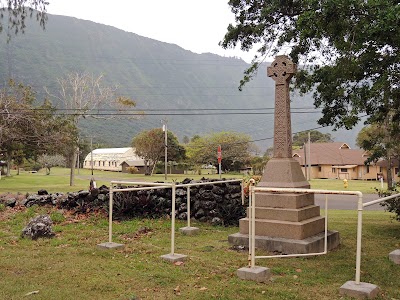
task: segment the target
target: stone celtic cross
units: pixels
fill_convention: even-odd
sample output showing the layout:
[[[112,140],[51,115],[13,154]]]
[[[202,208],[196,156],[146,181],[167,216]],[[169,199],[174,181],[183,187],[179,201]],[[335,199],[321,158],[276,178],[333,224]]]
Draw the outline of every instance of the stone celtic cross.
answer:
[[[286,56],[282,55],[276,57],[271,66],[267,68],[267,75],[275,81],[275,102],[274,125],[274,158],[292,158],[292,142],[291,121],[290,108],[289,85],[290,78],[296,73],[296,65]]]

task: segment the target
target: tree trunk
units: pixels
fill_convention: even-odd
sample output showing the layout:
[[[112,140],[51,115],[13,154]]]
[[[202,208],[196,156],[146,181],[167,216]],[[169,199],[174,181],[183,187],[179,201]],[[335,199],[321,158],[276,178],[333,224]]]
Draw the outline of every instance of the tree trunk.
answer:
[[[7,171],[6,176],[9,177],[11,176],[11,153],[7,153]]]
[[[392,169],[391,162],[392,160],[390,156],[388,156],[387,160],[388,164],[387,169],[387,189],[389,190],[393,190],[392,181],[393,181],[392,174]]]
[[[76,147],[75,146],[72,154],[71,157],[70,175],[70,186],[74,186],[75,170],[76,163],[77,157],[77,152],[78,152]]]

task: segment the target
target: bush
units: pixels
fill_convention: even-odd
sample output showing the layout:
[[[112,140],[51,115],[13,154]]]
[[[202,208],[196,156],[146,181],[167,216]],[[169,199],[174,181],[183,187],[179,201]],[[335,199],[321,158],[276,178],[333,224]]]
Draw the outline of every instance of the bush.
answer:
[[[139,172],[138,168],[134,166],[130,167],[128,167],[127,170],[130,174],[135,174]]]
[[[380,205],[384,207],[386,211],[391,212],[396,214],[395,220],[400,221],[400,197],[396,197],[396,198],[380,203]],[[392,194],[397,193],[399,192],[395,190],[393,191],[385,191],[380,193],[379,196],[382,197],[386,197],[391,195]]]

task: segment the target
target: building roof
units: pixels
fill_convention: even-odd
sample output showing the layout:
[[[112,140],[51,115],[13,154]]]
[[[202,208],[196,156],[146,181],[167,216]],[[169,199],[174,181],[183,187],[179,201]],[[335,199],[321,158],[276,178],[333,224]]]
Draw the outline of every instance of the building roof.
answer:
[[[102,148],[93,150],[93,154],[122,154],[132,149],[131,147],[126,147],[124,148]]]
[[[126,147],[124,148],[102,148],[93,150],[93,159],[94,161],[98,160],[103,161],[113,161],[134,160],[140,160],[141,158],[137,156],[135,152],[135,148],[130,147]],[[86,156],[85,161],[90,161],[92,158],[92,154],[90,153]]]
[[[306,149],[293,150],[293,156],[301,165],[305,165],[305,156],[310,152],[311,165],[332,165],[336,166],[353,165],[363,165],[368,156],[364,150],[358,149],[351,149],[346,143],[340,142],[334,142],[330,143],[311,143],[310,148],[309,152],[306,144]]]
[[[130,167],[137,166],[144,166],[145,164],[143,159],[139,159],[137,160],[127,160],[123,161],[120,165],[121,165],[125,163]]]

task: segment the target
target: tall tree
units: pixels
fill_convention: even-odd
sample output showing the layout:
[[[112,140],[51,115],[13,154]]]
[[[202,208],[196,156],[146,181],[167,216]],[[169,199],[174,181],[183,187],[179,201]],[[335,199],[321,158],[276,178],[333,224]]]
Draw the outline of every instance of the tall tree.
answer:
[[[25,158],[35,158],[42,153],[62,153],[65,147],[65,143],[69,142],[70,136],[75,131],[63,116],[57,116],[53,107],[46,99],[43,104],[38,106],[33,106],[36,99],[34,91],[28,86],[23,85],[10,80],[8,86],[0,90],[0,150],[5,154],[8,165],[8,171],[7,175],[10,175],[11,163],[13,159],[19,166]]]
[[[387,186],[388,190],[393,190],[392,179],[392,162],[393,158],[399,158],[400,154],[400,134],[398,130],[393,130],[392,126],[398,127],[398,124],[390,123],[385,123],[383,124],[377,123],[364,127],[358,134],[356,140],[357,146],[369,152],[370,155],[365,163],[375,162],[381,159],[385,159],[387,162]],[[397,132],[397,136],[392,135],[393,132]]]
[[[238,170],[250,161],[250,154],[255,149],[253,144],[250,142],[251,140],[250,136],[245,134],[233,132],[218,132],[193,139],[187,146],[187,155],[190,162],[194,165],[211,164],[215,166],[218,166],[217,153],[218,146],[221,145],[222,153],[222,159],[221,166],[223,170]]]
[[[59,89],[57,94],[48,93],[52,98],[56,99],[56,102],[61,103],[66,112],[70,117],[72,127],[77,128],[81,119],[87,117],[107,119],[118,117],[118,115],[124,108],[136,105],[134,101],[125,97],[116,96],[117,87],[106,86],[103,81],[103,75],[97,76],[85,73],[69,73],[63,78],[58,78]],[[78,154],[78,145],[79,141],[77,133],[74,139],[70,140],[69,148],[70,166],[70,186],[74,185],[75,168]],[[113,109],[113,114],[99,112],[100,111],[107,108]]]
[[[16,34],[19,32],[23,32],[26,27],[25,20],[29,17],[35,16],[41,27],[44,29],[47,19],[46,8],[49,3],[45,0],[0,0],[0,32],[2,32],[6,27],[7,31],[8,38],[12,37],[10,33],[12,31]]]
[[[350,129],[360,120],[361,114],[367,114],[366,123],[384,120],[389,111],[393,111],[393,122],[399,122],[400,118],[400,5],[398,0],[365,1],[359,0],[317,1],[312,0],[294,1],[266,0],[251,1],[245,0],[230,0],[229,4],[235,16],[236,24],[228,26],[226,35],[220,45],[226,49],[240,44],[241,49],[245,51],[250,49],[254,46],[259,47],[258,52],[240,84],[240,89],[254,75],[266,55],[287,54],[302,68],[295,76],[295,86],[302,92],[314,91],[314,105],[322,110],[323,115],[317,123],[324,125],[332,125],[336,128],[342,127]]]
[[[152,129],[143,131],[132,139],[132,145],[135,149],[136,154],[141,157],[145,160],[146,175],[152,175],[157,162],[162,160],[165,156],[165,137],[164,133],[161,128],[156,128]],[[177,137],[169,130],[167,133],[167,157],[169,161],[178,161],[185,158],[185,148],[179,144]]]
[[[293,141],[292,145],[295,146],[302,146],[306,143],[308,142],[308,133],[310,133],[310,141],[313,143],[320,143],[333,142],[333,140],[331,134],[329,133],[324,134],[317,130],[307,130],[309,131],[304,131],[296,133],[293,136]]]

